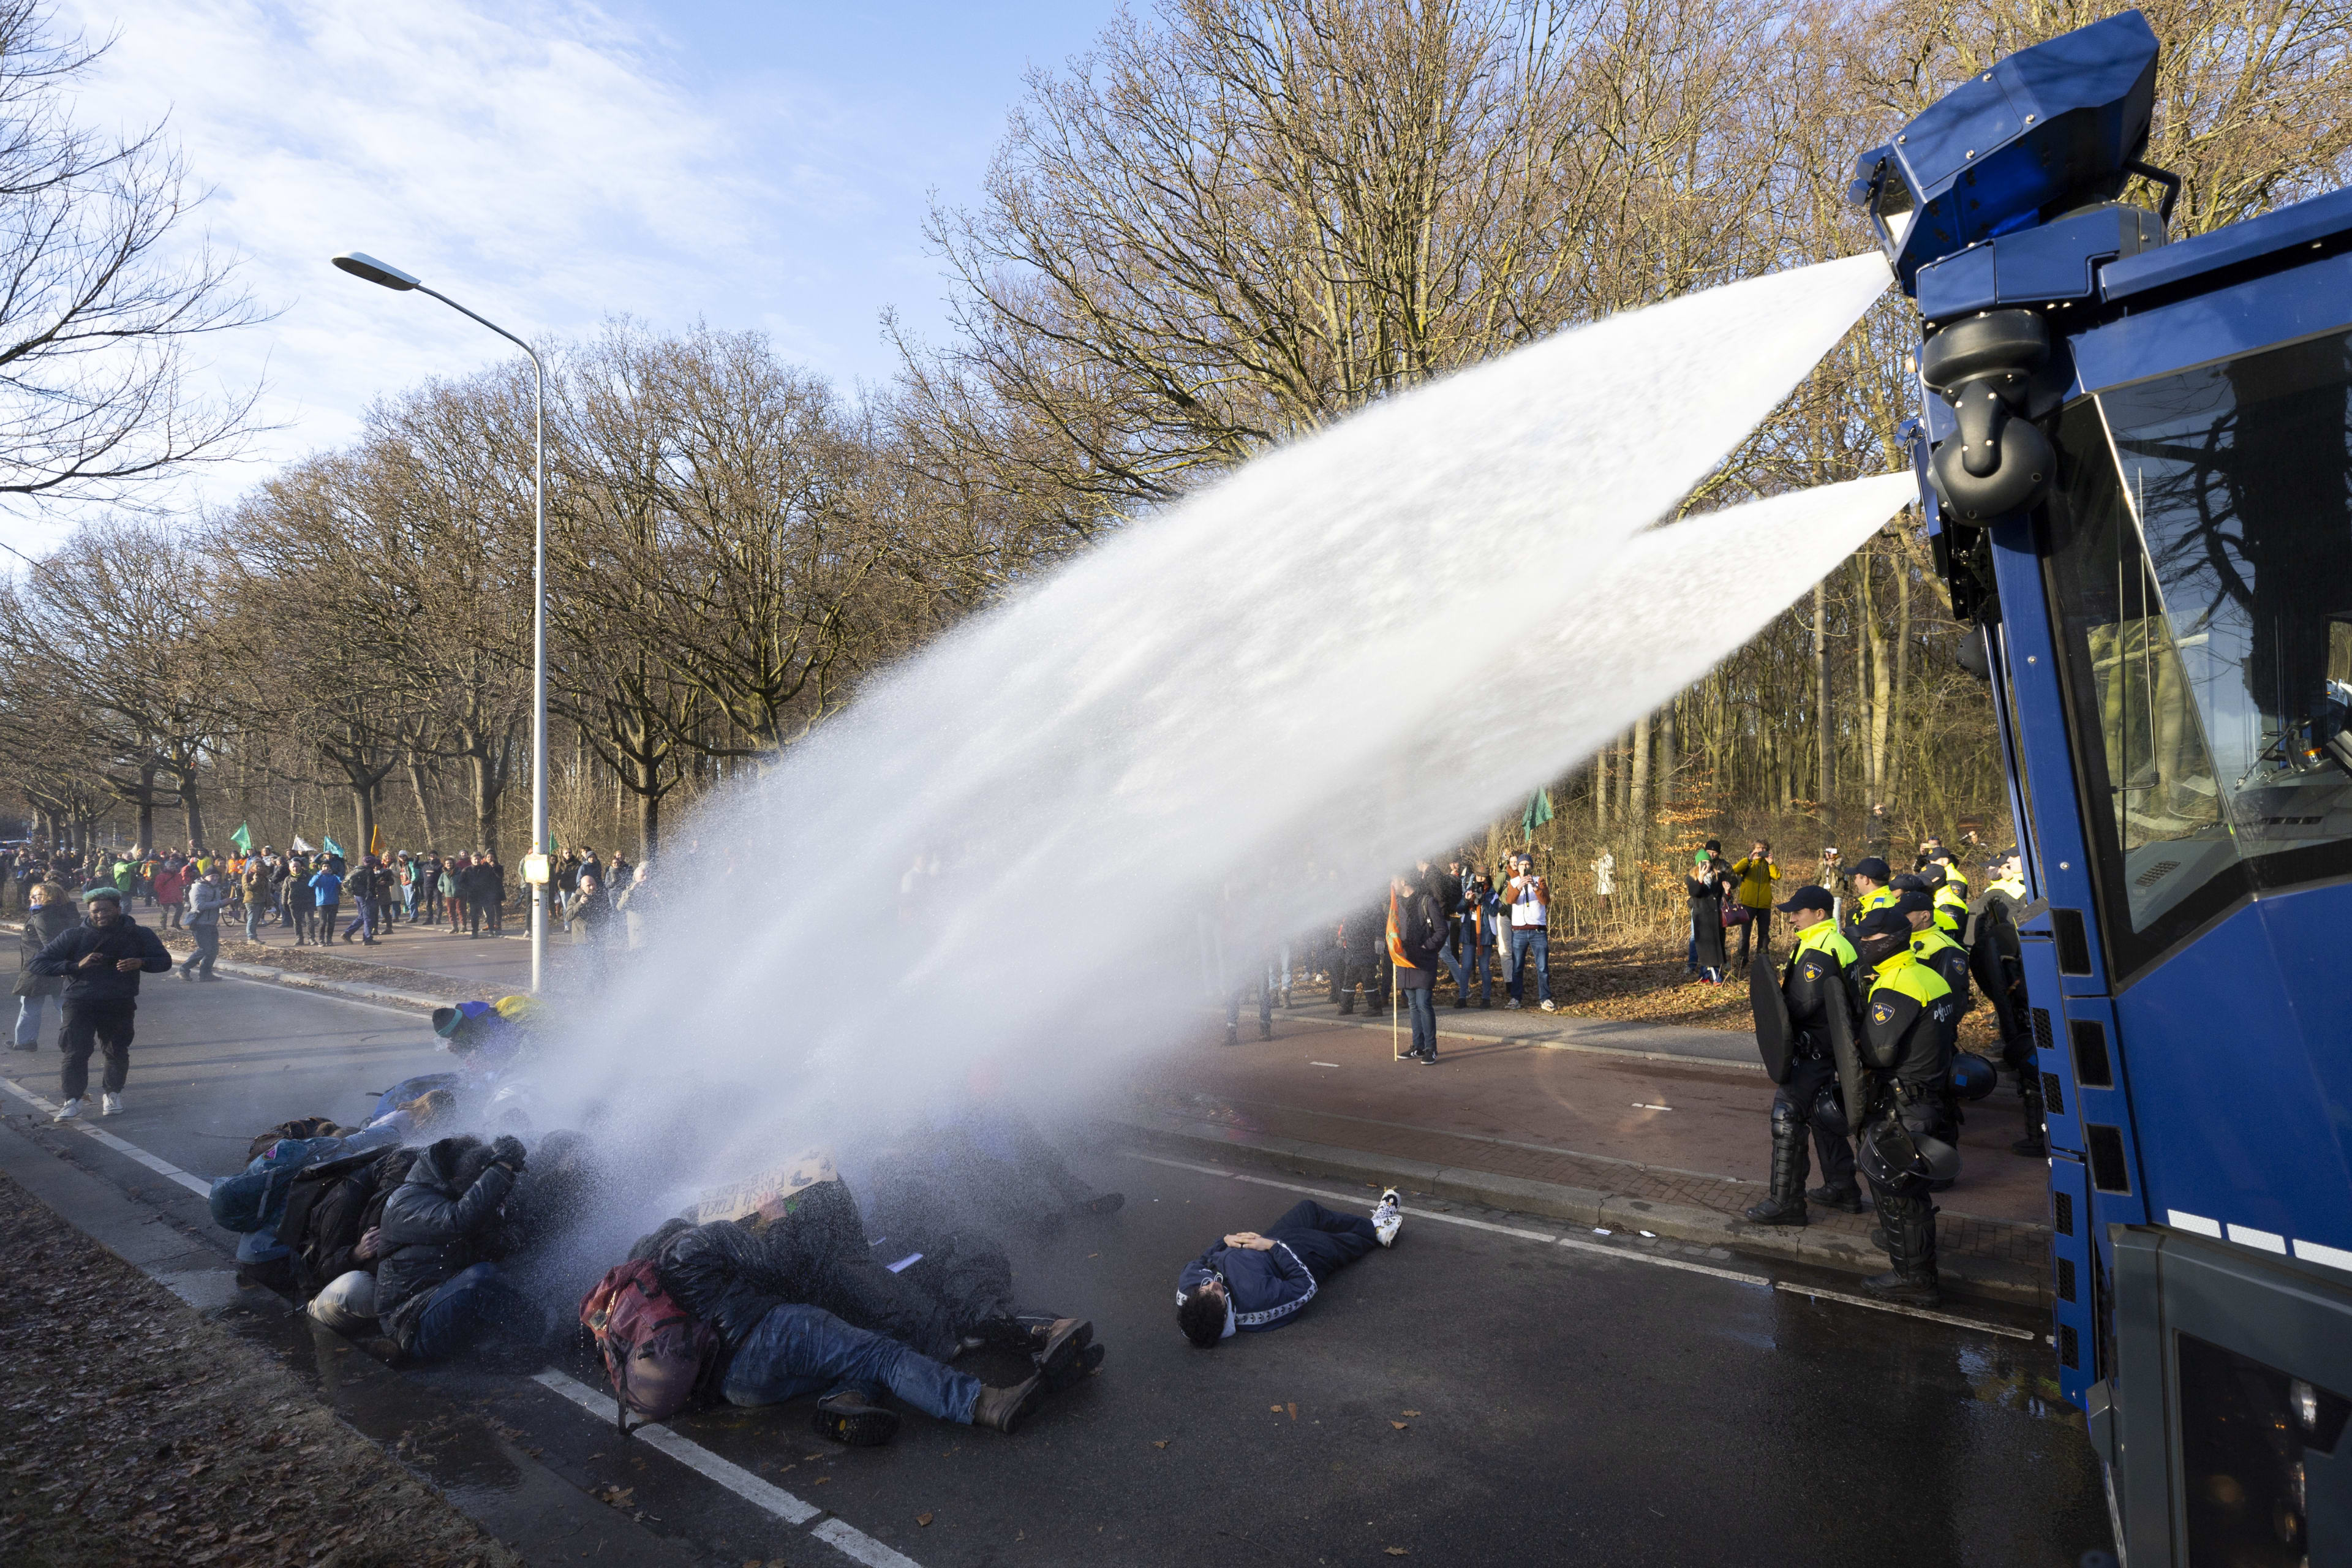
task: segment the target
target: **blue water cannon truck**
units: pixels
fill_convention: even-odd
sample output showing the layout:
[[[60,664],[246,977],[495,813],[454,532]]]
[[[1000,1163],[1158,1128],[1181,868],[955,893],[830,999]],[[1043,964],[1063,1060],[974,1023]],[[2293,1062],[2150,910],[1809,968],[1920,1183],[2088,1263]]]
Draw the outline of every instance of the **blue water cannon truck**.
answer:
[[[1907,426],[1929,541],[1957,614],[1980,630],[2031,900],[2018,931],[2049,1149],[2055,1357],[2063,1394],[2085,1413],[2126,1564],[2352,1563],[2352,188],[2187,238],[2168,237],[2179,178],[2147,161],[2159,41],[2131,11],[2019,52],[1969,80],[1857,162],[1853,185],[1919,316],[1918,417]]]

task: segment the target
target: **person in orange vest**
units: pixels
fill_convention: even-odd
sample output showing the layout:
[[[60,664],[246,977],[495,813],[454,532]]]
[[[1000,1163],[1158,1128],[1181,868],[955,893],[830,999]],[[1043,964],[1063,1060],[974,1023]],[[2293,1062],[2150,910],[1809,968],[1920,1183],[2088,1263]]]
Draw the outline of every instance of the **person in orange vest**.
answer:
[[[1410,1012],[1413,1044],[1407,1055],[1427,1066],[1438,1060],[1433,988],[1446,939],[1446,921],[1433,887],[1416,886],[1402,875],[1391,878],[1385,940],[1396,984]]]

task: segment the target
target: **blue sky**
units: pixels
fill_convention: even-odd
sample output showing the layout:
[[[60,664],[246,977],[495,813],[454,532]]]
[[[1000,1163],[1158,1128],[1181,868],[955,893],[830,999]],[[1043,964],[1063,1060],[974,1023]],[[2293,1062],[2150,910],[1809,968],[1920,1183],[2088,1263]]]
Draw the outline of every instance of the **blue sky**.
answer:
[[[920,234],[929,198],[971,199],[1031,65],[1054,68],[1087,47],[1114,14],[1116,0],[1058,0],[1033,5],[881,5],[419,0],[389,6],[365,0],[64,0],[59,21],[119,41],[80,98],[79,118],[94,126],[141,126],[166,114],[193,175],[215,193],[196,216],[214,242],[244,257],[244,279],[277,319],[208,347],[209,374],[229,386],[266,380],[268,434],[239,468],[214,472],[184,493],[190,504],[220,503],[288,458],[348,439],[371,399],[435,374],[466,373],[496,360],[502,343],[434,301],[372,288],[329,268],[330,254],[358,248],[403,267],[524,336],[580,334],[617,312],[670,329],[695,321],[767,331],[785,354],[843,380],[887,378],[892,363],[877,322],[893,306],[919,331],[939,327],[943,285]],[[24,508],[0,516],[0,541],[34,550],[56,538],[63,520]]]

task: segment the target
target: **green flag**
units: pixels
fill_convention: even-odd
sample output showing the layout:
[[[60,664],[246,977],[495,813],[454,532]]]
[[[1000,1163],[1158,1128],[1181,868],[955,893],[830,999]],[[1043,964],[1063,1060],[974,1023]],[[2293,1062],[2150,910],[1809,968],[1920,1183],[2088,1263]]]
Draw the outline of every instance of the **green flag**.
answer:
[[[1552,820],[1554,814],[1548,789],[1539,788],[1531,796],[1523,813],[1522,823],[1524,835],[1530,842],[1536,828]]]
[[[339,858],[343,856],[344,852],[332,837],[329,835],[323,837],[323,844],[325,851],[329,854]]]
[[[241,823],[239,827],[230,836],[230,840],[238,849],[241,854],[250,855],[252,851],[252,844],[248,825]]]

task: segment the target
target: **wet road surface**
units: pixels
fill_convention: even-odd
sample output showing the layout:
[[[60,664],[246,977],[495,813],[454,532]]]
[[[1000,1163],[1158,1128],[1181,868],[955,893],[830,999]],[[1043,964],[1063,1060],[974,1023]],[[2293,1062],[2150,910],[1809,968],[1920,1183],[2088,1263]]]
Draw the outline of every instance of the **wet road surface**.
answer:
[[[1198,1352],[1171,1322],[1175,1272],[1214,1234],[1267,1226],[1304,1191],[1334,1192],[1330,1183],[1239,1180],[1098,1147],[1073,1160],[1093,1180],[1128,1194],[1126,1209],[1012,1249],[1029,1301],[1091,1317],[1109,1352],[1104,1370],[1011,1438],[908,1416],[893,1447],[842,1450],[810,1435],[809,1403],[687,1417],[675,1431],[823,1514],[793,1525],[653,1448],[524,1375],[455,1367],[391,1373],[247,1289],[229,1315],[322,1384],[354,1425],[388,1442],[538,1563],[601,1559],[633,1542],[623,1561],[844,1563],[820,1532],[845,1521],[852,1554],[926,1564],[1246,1563],[1434,1563],[2070,1564],[2107,1534],[2096,1472],[2074,1415],[2057,1402],[2046,1346],[1454,1223],[1411,1204],[1400,1244],[1339,1274],[1296,1324]],[[251,1133],[290,1114],[358,1115],[388,1083],[442,1063],[422,1020],[241,982],[193,986],[149,982],[126,1114],[104,1124],[129,1142],[205,1176],[236,1168]],[[203,1203],[87,1138],[39,1131],[100,1176],[184,1223]],[[28,1089],[55,1098],[54,1049],[5,1060]],[[1557,1225],[1454,1207],[1456,1216],[1557,1235]]]

